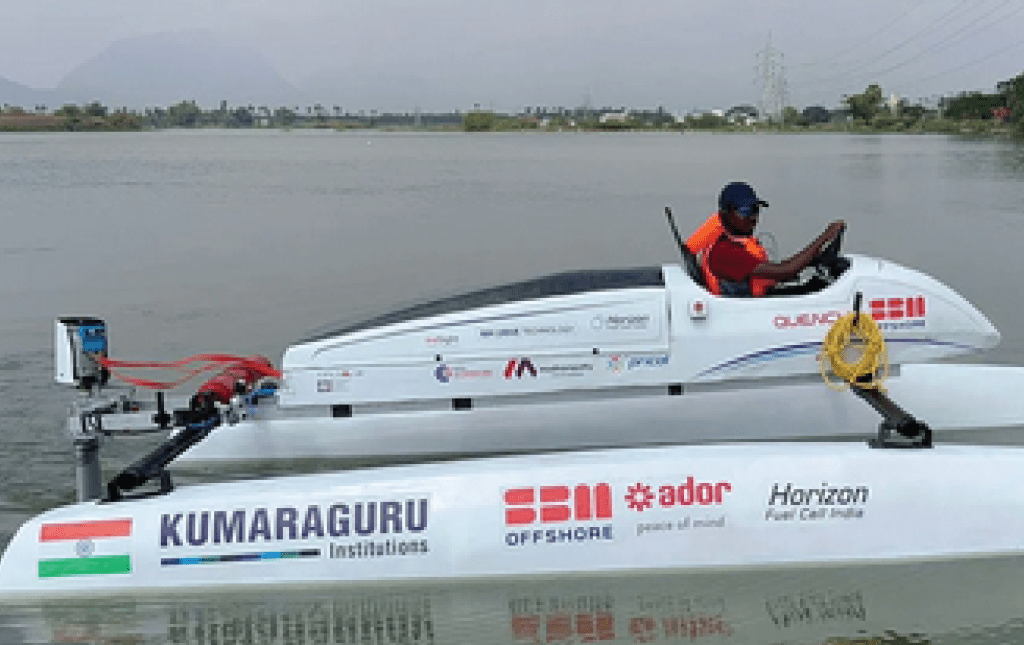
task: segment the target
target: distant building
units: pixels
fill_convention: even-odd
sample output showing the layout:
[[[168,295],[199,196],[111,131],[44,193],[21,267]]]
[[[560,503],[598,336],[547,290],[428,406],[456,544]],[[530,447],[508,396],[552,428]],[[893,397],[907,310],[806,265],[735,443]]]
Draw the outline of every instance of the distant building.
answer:
[[[822,106],[808,106],[801,113],[802,116],[809,124],[826,123],[831,120],[832,116],[829,110]]]
[[[888,106],[891,112],[894,116],[898,116],[901,100],[900,102],[900,98],[896,93],[892,93],[888,100]]]
[[[732,107],[724,113],[724,117],[731,123],[749,126],[755,123],[758,117],[758,112],[755,107],[748,105],[741,105]]]
[[[599,123],[605,124],[606,123],[626,123],[629,118],[628,112],[622,111],[624,112],[611,112],[602,114],[599,118]]]

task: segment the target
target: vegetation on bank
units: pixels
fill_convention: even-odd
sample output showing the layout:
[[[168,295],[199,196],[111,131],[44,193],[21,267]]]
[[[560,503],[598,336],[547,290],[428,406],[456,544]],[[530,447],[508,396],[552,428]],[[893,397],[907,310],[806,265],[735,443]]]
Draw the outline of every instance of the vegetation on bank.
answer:
[[[40,111],[29,113],[19,107],[6,107],[0,114],[0,131],[119,131],[140,129],[141,125],[133,114],[126,111],[108,112],[107,108],[95,102],[84,106],[66,105],[50,114]]]
[[[463,128],[470,132],[527,129],[607,131],[622,130],[662,130],[738,132],[822,132],[958,134],[984,136],[1009,136],[1024,139],[1024,74],[998,84],[994,94],[975,92],[942,98],[934,108],[901,100],[887,100],[878,84],[869,85],[862,93],[845,96],[843,108],[831,111],[821,106],[811,106],[801,111],[787,106],[777,118],[759,119],[755,107],[737,106],[727,111],[696,113],[677,119],[660,110],[655,112],[634,111],[614,113],[579,110],[540,119],[531,114],[510,116],[484,111],[469,112],[463,120]]]
[[[256,106],[251,105],[229,107],[224,101],[218,109],[204,110],[193,101],[182,101],[169,107],[148,108],[143,111],[131,111],[126,108],[112,110],[96,101],[83,106],[66,105],[52,112],[47,111],[46,106],[36,106],[30,111],[18,106],[4,105],[0,110],[0,131],[68,131],[113,130],[121,131],[175,128],[320,128],[341,130],[355,128],[395,128],[399,127],[461,130],[463,114],[457,112],[437,114],[378,114],[376,110],[352,114],[343,112],[337,105],[331,111],[320,105],[308,106],[304,111],[300,108]]]
[[[167,108],[148,108],[141,112],[123,108],[112,110],[96,101],[83,106],[65,105],[49,113],[45,106],[34,106],[32,111],[4,104],[0,112],[0,131],[123,131],[171,128],[323,128],[339,130],[359,128],[396,129],[457,130],[471,132],[536,131],[679,131],[700,130],[734,132],[802,132],[925,133],[1012,136],[1024,139],[1024,73],[997,84],[995,93],[964,93],[940,99],[932,108],[886,97],[878,84],[869,85],[862,93],[843,96],[843,106],[835,111],[813,105],[801,111],[789,106],[773,118],[761,118],[752,106],[737,106],[727,111],[713,111],[677,117],[663,109],[645,110],[574,108],[527,108],[521,114],[507,115],[488,110],[428,114],[412,113],[343,112],[339,105],[329,109],[319,104],[301,108],[254,106],[229,107],[224,101],[217,110],[203,110],[193,101],[183,101]]]

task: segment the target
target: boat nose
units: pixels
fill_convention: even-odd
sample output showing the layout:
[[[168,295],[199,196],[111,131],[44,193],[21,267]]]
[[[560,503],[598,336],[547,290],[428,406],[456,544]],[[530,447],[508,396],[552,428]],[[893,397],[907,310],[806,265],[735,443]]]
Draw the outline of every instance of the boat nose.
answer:
[[[1001,334],[986,316],[978,312],[980,320],[979,328],[977,333],[979,346],[985,350],[991,349],[997,346],[1001,340]]]
[[[962,305],[958,308],[961,315],[953,319],[959,318],[961,327],[961,341],[967,344],[975,351],[985,351],[996,347],[1001,342],[1001,334],[987,316],[971,303],[962,300]]]

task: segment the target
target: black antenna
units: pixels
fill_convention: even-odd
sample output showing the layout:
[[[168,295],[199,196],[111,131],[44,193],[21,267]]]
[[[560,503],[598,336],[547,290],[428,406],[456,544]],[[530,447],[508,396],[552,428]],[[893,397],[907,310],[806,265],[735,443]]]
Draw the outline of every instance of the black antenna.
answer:
[[[688,250],[683,241],[676,225],[671,208],[666,205],[665,210],[666,216],[680,251],[681,255],[685,258]]]

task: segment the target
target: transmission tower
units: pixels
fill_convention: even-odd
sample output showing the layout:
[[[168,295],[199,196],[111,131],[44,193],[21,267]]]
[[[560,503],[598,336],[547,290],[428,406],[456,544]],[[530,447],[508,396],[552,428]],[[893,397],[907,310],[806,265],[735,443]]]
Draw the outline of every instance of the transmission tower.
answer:
[[[757,64],[755,68],[757,77],[755,81],[760,87],[759,115],[762,120],[781,120],[788,97],[788,86],[785,76],[785,68],[783,64],[783,54],[772,46],[770,31],[765,47],[757,53]]]

